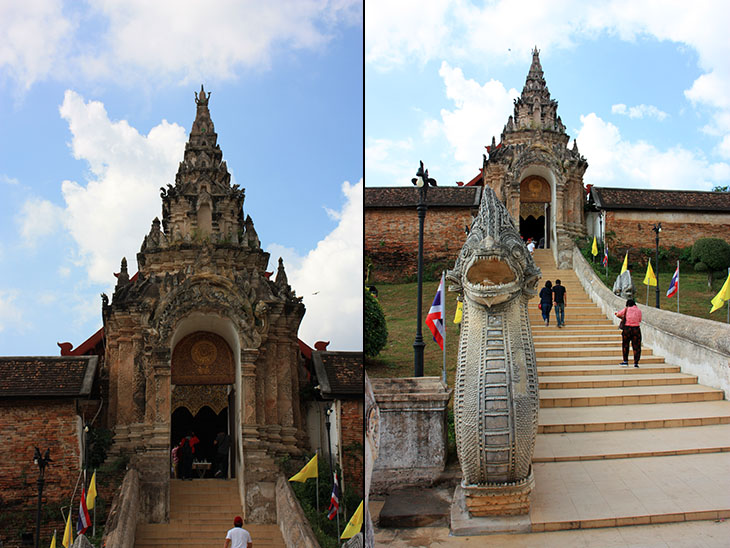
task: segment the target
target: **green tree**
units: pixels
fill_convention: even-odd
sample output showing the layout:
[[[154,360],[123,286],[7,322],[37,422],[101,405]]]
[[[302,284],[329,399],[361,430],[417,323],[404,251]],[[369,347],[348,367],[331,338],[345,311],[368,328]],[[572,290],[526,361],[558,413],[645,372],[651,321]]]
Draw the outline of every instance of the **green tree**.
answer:
[[[723,186],[718,185],[718,186],[713,187],[712,191],[715,192],[730,192],[730,186],[727,185]]]
[[[695,270],[699,272],[707,272],[708,280],[708,289],[712,289],[713,273],[730,267],[730,244],[719,238],[701,238],[696,241],[692,247],[692,260],[695,264]]]
[[[384,314],[380,305],[376,298],[366,289],[364,292],[364,351],[366,356],[373,357],[377,355],[385,346],[388,334],[386,322]]]

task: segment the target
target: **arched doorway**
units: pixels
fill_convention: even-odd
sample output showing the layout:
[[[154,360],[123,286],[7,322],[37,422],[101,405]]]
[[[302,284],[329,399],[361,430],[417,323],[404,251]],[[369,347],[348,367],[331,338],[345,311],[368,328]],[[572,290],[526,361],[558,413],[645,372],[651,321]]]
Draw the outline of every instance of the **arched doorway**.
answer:
[[[543,177],[532,175],[525,178],[520,185],[520,218],[519,227],[521,236],[526,240],[531,237],[539,247],[550,248],[550,213],[551,191],[549,183]]]
[[[178,445],[183,437],[191,431],[199,438],[200,442],[196,449],[195,459],[213,464],[215,460],[215,447],[213,442],[220,431],[232,436],[231,420],[234,414],[230,412],[235,400],[234,380],[235,376],[235,363],[229,346],[222,337],[214,333],[203,331],[196,331],[182,338],[174,347],[171,363],[171,385],[172,383],[170,442],[172,446]],[[233,477],[235,469],[233,458],[235,451],[229,451],[229,471]],[[212,465],[209,471],[201,471],[202,477],[212,477],[214,471]]]

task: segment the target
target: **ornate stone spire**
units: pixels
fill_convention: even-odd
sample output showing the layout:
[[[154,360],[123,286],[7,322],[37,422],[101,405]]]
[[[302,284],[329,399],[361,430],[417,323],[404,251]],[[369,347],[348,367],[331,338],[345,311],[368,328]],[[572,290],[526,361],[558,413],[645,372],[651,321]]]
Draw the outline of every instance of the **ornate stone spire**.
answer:
[[[201,84],[200,92],[195,92],[196,114],[185,149],[183,161],[179,165],[174,185],[168,185],[166,189],[162,189],[163,212],[162,223],[165,239],[157,238],[166,243],[173,244],[180,241],[193,242],[205,240],[216,242],[239,243],[239,236],[244,232],[244,220],[242,212],[245,191],[230,183],[230,176],[219,145],[209,109],[210,92],[206,92]],[[152,243],[153,238],[148,238],[148,244]]]
[[[557,101],[551,99],[539,57],[539,51],[536,46],[532,52],[532,61],[521,96],[515,100],[514,123],[510,120],[505,127],[505,132],[518,131],[526,129],[555,131],[562,134],[566,129],[557,115]]]

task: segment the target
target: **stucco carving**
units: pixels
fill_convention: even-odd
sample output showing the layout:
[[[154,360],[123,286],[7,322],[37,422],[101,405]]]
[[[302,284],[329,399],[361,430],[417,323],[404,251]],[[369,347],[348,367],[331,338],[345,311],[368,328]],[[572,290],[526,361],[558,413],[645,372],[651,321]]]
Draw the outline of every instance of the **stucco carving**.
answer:
[[[510,215],[491,189],[486,186],[479,211],[453,269],[447,273],[451,291],[463,292],[464,308],[457,363],[454,408],[457,449],[465,486],[523,483],[531,474],[531,463],[537,429],[538,389],[535,355],[527,312],[528,300],[535,296],[540,272],[522,241]]]

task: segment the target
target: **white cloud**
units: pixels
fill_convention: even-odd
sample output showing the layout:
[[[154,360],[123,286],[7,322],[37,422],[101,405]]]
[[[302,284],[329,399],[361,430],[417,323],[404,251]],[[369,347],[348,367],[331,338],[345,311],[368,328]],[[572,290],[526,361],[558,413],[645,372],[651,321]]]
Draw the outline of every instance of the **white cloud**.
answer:
[[[214,77],[225,79],[232,78],[239,67],[267,67],[274,53],[280,50],[316,49],[327,43],[338,25],[359,23],[362,6],[355,0],[286,0],[278,2],[258,2],[254,0],[224,0],[206,3],[193,0],[167,0],[163,1],[131,0],[120,2],[113,0],[101,0],[91,5],[108,21],[108,28],[104,36],[105,48],[100,54],[87,54],[81,60],[83,67],[88,67],[93,76],[114,77],[128,71],[145,73],[157,77],[169,77],[184,83]]]
[[[29,198],[23,205],[18,215],[17,220],[20,226],[20,233],[24,243],[29,246],[34,247],[38,242],[38,240],[55,232],[63,226],[63,209],[47,200],[36,198]]]
[[[485,63],[509,64],[516,61],[523,62],[528,51],[536,44],[548,55],[550,51],[560,48],[571,48],[578,40],[594,39],[603,33],[617,36],[625,42],[647,37],[688,47],[697,53],[698,65],[703,72],[685,92],[686,97],[697,107],[708,107],[713,110],[712,122],[703,129],[708,133],[720,137],[730,134],[730,62],[730,42],[727,38],[727,23],[730,19],[730,3],[718,1],[704,1],[690,5],[680,2],[636,2],[632,0],[616,0],[604,2],[585,2],[581,0],[564,0],[556,2],[501,0],[475,4],[467,0],[445,0],[437,2],[437,9],[418,1],[394,2],[384,0],[369,2],[366,17],[365,59],[371,68],[384,69],[414,61],[422,64],[435,59],[445,60],[453,65],[468,57],[483,59]]]
[[[592,113],[586,116],[581,116],[582,125],[576,137],[581,152],[589,161],[589,167],[584,179],[585,184],[619,187],[642,187],[653,188],[710,190],[713,186],[730,178],[730,165],[722,162],[711,163],[702,155],[677,145],[664,151],[642,141],[633,142],[624,140],[616,126]]]
[[[366,142],[365,153],[366,179],[371,178],[381,180],[388,186],[408,184],[415,173],[418,160],[415,156],[412,137],[405,140],[382,139],[368,138]],[[373,183],[368,182],[369,186]]]
[[[301,296],[306,307],[306,312],[299,331],[299,337],[311,346],[318,340],[330,340],[329,350],[362,350],[362,324],[363,274],[362,270],[363,236],[363,183],[362,178],[357,184],[343,183],[342,191],[347,201],[337,215],[338,225],[305,256],[299,257],[292,249],[275,244],[266,247],[272,254],[272,264],[275,271],[279,252],[283,255],[288,280],[293,289]]]
[[[93,101],[86,102],[78,93],[68,90],[59,111],[68,124],[72,134],[71,149],[75,158],[88,162],[91,173],[86,184],[67,180],[62,182],[62,192],[65,203],[62,214],[64,225],[78,246],[77,262],[87,269],[89,279],[93,282],[107,284],[113,281],[112,273],[118,270],[122,256],[126,256],[130,264],[130,270],[135,271],[135,256],[153,218],[161,214],[159,207],[159,188],[173,180],[179,162],[182,157],[186,135],[183,127],[163,121],[143,136],[125,121],[110,121],[102,103]]]
[[[2,182],[11,185],[18,185],[20,180],[16,179],[4,174],[0,174],[0,182]]]
[[[0,332],[9,327],[22,328],[25,326],[22,310],[15,304],[16,296],[16,291],[0,290]]]
[[[624,104],[616,104],[612,106],[612,113],[616,114],[625,115],[632,119],[636,118],[653,117],[660,121],[662,121],[668,116],[666,112],[662,111],[653,105],[648,105],[642,104],[630,107]]]
[[[454,159],[461,164],[461,172],[455,175],[469,181],[480,166],[480,156],[486,152],[484,147],[490,144],[492,136],[496,136],[498,141],[504,125],[513,109],[513,100],[520,94],[513,88],[508,91],[500,81],[491,80],[482,85],[472,79],[466,79],[460,68],[453,68],[444,61],[439,72],[445,83],[447,96],[456,105],[453,110],[441,109],[441,115],[444,134],[452,148]]]
[[[57,0],[0,1],[0,69],[7,71],[7,76],[13,80],[23,89],[29,89],[34,82],[43,79],[62,62],[62,57],[67,53],[68,43],[75,27],[63,13],[61,2]]]

